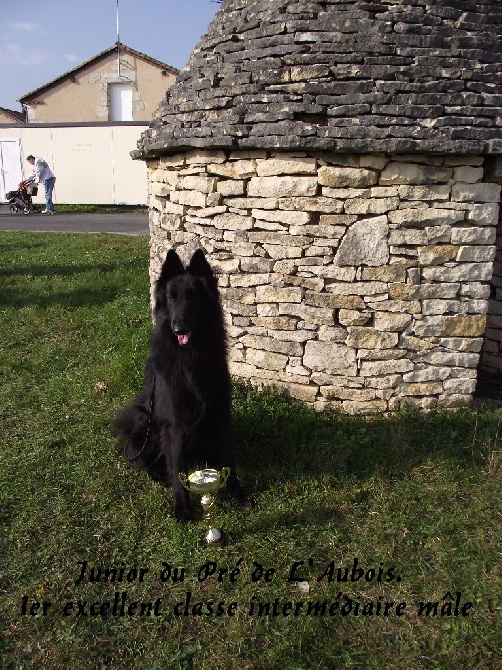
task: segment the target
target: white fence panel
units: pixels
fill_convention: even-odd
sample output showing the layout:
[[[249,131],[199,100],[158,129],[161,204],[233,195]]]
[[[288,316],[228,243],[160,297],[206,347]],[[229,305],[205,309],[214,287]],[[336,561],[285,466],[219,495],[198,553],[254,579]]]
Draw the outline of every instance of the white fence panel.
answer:
[[[134,149],[141,133],[148,125],[83,124],[50,126],[46,124],[0,127],[1,139],[19,138],[24,178],[32,174],[32,166],[26,162],[26,156],[30,154],[41,156],[49,163],[56,177],[54,199],[56,204],[112,204],[143,205],[147,203],[147,175],[146,164],[142,161],[133,161],[128,153]],[[44,203],[42,188],[34,201]]]
[[[141,132],[147,128],[147,126],[140,129],[136,126],[113,126],[111,140],[113,148],[113,170],[114,202],[118,204],[124,203],[131,204],[148,204],[148,188],[146,162],[131,159],[130,152],[135,149]]]

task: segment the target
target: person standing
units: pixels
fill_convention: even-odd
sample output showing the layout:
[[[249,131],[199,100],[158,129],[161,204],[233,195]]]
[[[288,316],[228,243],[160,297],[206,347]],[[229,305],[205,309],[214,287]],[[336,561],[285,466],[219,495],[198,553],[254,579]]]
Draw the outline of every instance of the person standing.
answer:
[[[54,207],[52,197],[52,195],[56,179],[52,171],[46,161],[40,157],[36,157],[30,154],[26,160],[35,168],[33,177],[37,184],[43,184],[45,193],[46,207],[41,214],[54,214]]]

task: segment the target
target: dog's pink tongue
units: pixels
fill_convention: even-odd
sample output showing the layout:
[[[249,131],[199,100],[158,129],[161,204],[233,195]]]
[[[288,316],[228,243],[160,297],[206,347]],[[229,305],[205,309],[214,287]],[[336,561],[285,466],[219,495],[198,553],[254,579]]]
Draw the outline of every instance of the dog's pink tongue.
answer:
[[[178,343],[183,346],[187,344],[189,341],[190,337],[190,333],[186,334],[182,334],[177,336],[178,340]]]

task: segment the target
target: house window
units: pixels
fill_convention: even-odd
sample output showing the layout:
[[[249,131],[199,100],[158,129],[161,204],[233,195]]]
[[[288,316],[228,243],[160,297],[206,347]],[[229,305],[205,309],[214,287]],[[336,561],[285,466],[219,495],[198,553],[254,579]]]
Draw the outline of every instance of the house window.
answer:
[[[114,83],[109,85],[110,121],[132,121],[132,85],[127,83]]]

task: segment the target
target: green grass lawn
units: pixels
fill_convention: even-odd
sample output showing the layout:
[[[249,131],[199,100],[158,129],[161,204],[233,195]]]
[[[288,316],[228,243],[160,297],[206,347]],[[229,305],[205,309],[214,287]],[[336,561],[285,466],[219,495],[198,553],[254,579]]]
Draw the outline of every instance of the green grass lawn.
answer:
[[[234,397],[235,441],[241,480],[256,496],[257,508],[241,513],[223,493],[218,497],[218,520],[230,538],[224,550],[201,548],[202,521],[181,526],[173,519],[171,494],[124,461],[108,428],[116,410],[140,388],[150,329],[147,239],[126,236],[0,233],[0,407],[2,431],[0,474],[1,525],[0,572],[1,659],[5,669],[222,670],[283,670],[500,668],[502,661],[500,525],[500,435],[502,411],[479,406],[448,412],[403,411],[393,416],[350,417],[330,412],[319,414],[272,391],[258,392],[236,382]],[[107,577],[98,568],[116,568]]]

